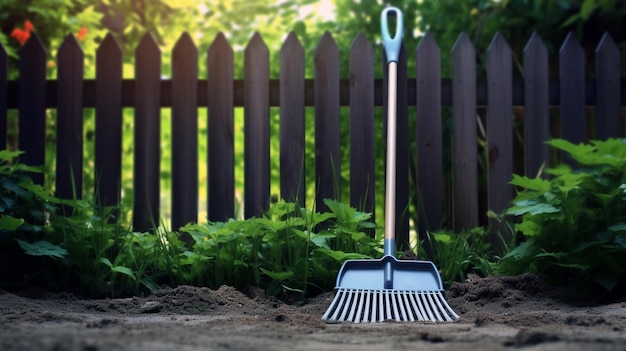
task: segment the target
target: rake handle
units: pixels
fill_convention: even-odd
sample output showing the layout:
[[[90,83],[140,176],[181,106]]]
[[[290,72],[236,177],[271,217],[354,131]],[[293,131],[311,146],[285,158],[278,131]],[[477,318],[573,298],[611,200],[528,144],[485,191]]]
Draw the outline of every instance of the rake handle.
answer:
[[[387,58],[388,72],[387,127],[386,179],[385,186],[385,224],[384,247],[384,255],[395,256],[395,239],[396,187],[396,141],[397,127],[396,123],[397,115],[397,65],[401,48],[403,28],[403,15],[400,9],[393,7],[388,7],[383,10],[381,14],[381,29],[385,53]],[[394,37],[390,36],[388,18],[391,14],[396,17],[396,25]],[[385,275],[387,278],[387,271]]]

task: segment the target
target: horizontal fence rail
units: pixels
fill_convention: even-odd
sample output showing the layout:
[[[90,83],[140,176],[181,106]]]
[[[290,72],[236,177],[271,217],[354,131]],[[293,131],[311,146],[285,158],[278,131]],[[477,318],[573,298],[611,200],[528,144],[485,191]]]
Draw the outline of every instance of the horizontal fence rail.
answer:
[[[260,216],[269,204],[269,108],[280,108],[280,192],[284,200],[304,202],[304,122],[306,106],[315,108],[315,176],[317,209],[324,210],[322,198],[338,198],[341,148],[350,147],[350,205],[372,212],[374,208],[375,133],[375,107],[386,107],[387,76],[375,77],[375,65],[385,62],[362,33],[355,38],[349,54],[350,78],[339,77],[340,53],[331,34],[325,33],[314,53],[314,78],[305,78],[305,51],[294,32],[288,35],[280,51],[280,78],[269,78],[269,50],[258,33],[253,36],[244,52],[244,77],[235,79],[233,50],[223,34],[218,34],[206,54],[207,79],[198,79],[198,51],[189,34],[183,33],[173,50],[171,79],[161,78],[161,51],[151,35],[145,34],[135,52],[135,78],[131,80],[122,77],[122,52],[114,37],[109,33],[96,52],[96,79],[83,79],[83,53],[75,37],[68,35],[57,53],[58,80],[46,79],[47,55],[37,34],[32,35],[19,53],[19,80],[8,80],[7,53],[0,46],[0,147],[6,147],[6,122],[8,109],[19,109],[19,148],[25,152],[21,161],[30,165],[43,165],[45,158],[45,109],[57,109],[57,194],[64,199],[82,195],[83,108],[96,108],[95,175],[98,199],[103,206],[120,204],[122,108],[135,109],[133,224],[136,230],[147,231],[159,222],[160,108],[172,108],[172,228],[197,220],[198,184],[198,118],[208,119],[208,219],[225,220],[235,215],[234,160],[234,107],[244,107],[245,128],[245,217]],[[513,189],[509,184],[513,171],[513,132],[514,108],[521,108],[524,125],[524,173],[533,176],[550,158],[545,141],[554,136],[550,129],[550,108],[559,107],[561,123],[557,135],[574,142],[584,141],[593,129],[595,138],[623,137],[626,87],[619,49],[607,33],[596,48],[594,70],[585,66],[584,51],[571,33],[560,48],[558,76],[549,76],[547,49],[538,34],[533,34],[523,52],[523,77],[513,77],[512,52],[503,36],[497,33],[487,52],[486,77],[477,77],[475,48],[463,32],[450,52],[452,65],[450,78],[442,78],[441,51],[430,33],[424,35],[415,53],[402,52],[399,63],[398,114],[398,171],[396,208],[407,209],[411,192],[419,194],[418,208],[420,237],[443,224],[443,207],[451,206],[455,231],[478,226],[480,216],[478,171],[478,110],[486,111],[487,208],[499,214],[513,198]],[[452,191],[444,191],[443,149],[442,107],[452,107]],[[350,107],[350,143],[339,137],[340,107]],[[405,212],[396,213],[399,242],[408,242],[409,222]],[[587,126],[587,108],[594,107],[596,126]],[[409,130],[409,109],[415,110],[417,130]],[[415,60],[416,72],[407,73],[407,60]],[[410,179],[410,164],[416,164],[416,179]],[[207,107],[208,116],[199,116],[198,107]],[[416,150],[409,150],[410,140],[415,140]],[[43,183],[41,174],[34,181]]]

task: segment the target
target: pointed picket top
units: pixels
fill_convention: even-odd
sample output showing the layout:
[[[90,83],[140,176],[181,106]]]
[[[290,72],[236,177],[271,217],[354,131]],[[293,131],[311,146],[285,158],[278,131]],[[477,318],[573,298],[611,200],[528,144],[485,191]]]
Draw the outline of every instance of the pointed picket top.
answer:
[[[96,51],[97,57],[108,58],[122,58],[122,51],[121,47],[118,42],[113,35],[109,31],[99,46]]]
[[[81,47],[77,40],[73,34],[68,34],[61,45],[58,52],[59,64],[61,64],[61,61],[67,57],[71,60],[78,59],[82,60],[83,56],[83,52]]]
[[[45,48],[40,38],[36,32],[32,32],[29,38],[19,52],[19,55],[21,59],[28,55],[46,56]]]
[[[151,33],[145,33],[142,37],[137,48],[135,53],[137,58],[140,56],[152,57],[153,56],[160,56],[160,50],[158,45],[156,41]]]
[[[332,36],[328,31],[325,31],[317,46],[315,50],[315,56],[316,62],[320,58],[329,55],[338,55],[339,51],[335,41]]]
[[[451,50],[452,55],[458,55],[463,52],[471,53],[475,53],[475,50],[473,45],[470,39],[466,33],[462,32],[457,39]]]
[[[559,52],[562,57],[566,57],[570,55],[584,55],[584,52],[583,48],[573,32],[570,31],[567,36],[559,50]]]
[[[298,38],[296,34],[292,30],[287,36],[281,48],[281,62],[283,58],[288,58],[301,57],[303,58],[305,53],[304,48]]]
[[[211,53],[215,52],[215,55],[223,55],[232,57],[233,53],[233,50],[223,32],[219,32],[214,39],[210,46],[208,50],[210,57]]]
[[[547,60],[548,56],[547,48],[542,39],[540,35],[535,31],[534,31],[531,36],[524,48],[524,61],[526,66],[529,60]]]
[[[497,32],[491,42],[487,50],[488,54],[497,53],[506,54],[510,54],[511,50],[509,45],[505,38],[504,37],[501,32]]]
[[[181,53],[184,55],[192,55],[197,56],[198,53],[197,48],[193,40],[188,32],[185,32],[181,34],[174,47],[173,52],[175,56],[177,53]],[[186,56],[183,56],[183,60],[184,58]]]
[[[258,55],[262,54],[265,55],[269,55],[269,50],[263,39],[259,32],[255,32],[245,48],[244,55],[251,55],[249,54]]]
[[[605,32],[602,37],[595,51],[597,56],[618,57],[618,63],[619,61],[620,52],[618,47],[610,34]]]
[[[430,31],[427,31],[421,40],[417,47],[416,51],[416,55],[420,58],[422,58],[429,55],[438,56],[440,55],[440,49],[436,41]]]
[[[353,52],[363,52],[373,50],[371,44],[368,39],[366,34],[364,32],[360,31],[355,38],[352,43],[350,51]]]

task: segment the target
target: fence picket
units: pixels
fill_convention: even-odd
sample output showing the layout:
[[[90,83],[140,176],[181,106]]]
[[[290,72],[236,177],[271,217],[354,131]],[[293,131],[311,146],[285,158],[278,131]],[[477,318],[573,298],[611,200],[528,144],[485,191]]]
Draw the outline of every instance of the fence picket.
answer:
[[[134,196],[133,223],[135,230],[143,232],[150,230],[159,225],[160,183],[160,89],[161,60],[160,51],[153,37],[148,33],[143,36],[135,53],[136,64],[135,69],[135,109],[134,172]]]
[[[559,51],[560,100],[561,109],[560,112],[561,137],[575,144],[581,143],[587,139],[585,107],[585,82],[584,59],[584,50],[571,31],[567,36]]]
[[[270,162],[269,145],[269,52],[267,47],[259,34],[255,33],[245,49],[244,57],[244,127],[245,137],[244,146],[245,172],[244,197],[244,217],[262,217],[269,205],[270,173],[269,166]]]
[[[208,70],[208,168],[208,219],[212,221],[224,221],[234,217],[234,121],[233,109],[234,105],[233,92],[233,52],[223,33],[219,33],[214,40],[209,49],[207,62]]]
[[[172,59],[172,167],[172,200],[171,229],[176,230],[188,223],[197,221],[198,205],[198,137],[197,89],[198,69],[198,51],[189,34],[185,32],[179,39],[173,50]]]
[[[370,213],[374,213],[375,201],[374,134],[374,59],[373,50],[365,34],[361,31],[353,41],[350,51],[350,205],[358,209]]]
[[[58,52],[58,91],[57,95],[58,101],[57,109],[56,190],[57,196],[63,199],[82,199],[83,161],[83,110],[82,106],[83,94],[83,77],[84,57],[81,47],[72,34],[66,36]]]
[[[477,175],[476,92],[476,56],[474,47],[466,33],[462,33],[457,40],[452,49],[452,77],[453,121],[454,125],[453,140],[453,161],[452,165],[453,181],[453,227],[458,232],[478,226],[478,186]]]
[[[4,47],[0,43],[0,150],[5,150],[7,147],[7,115],[8,105],[7,101],[8,97],[8,55]]]
[[[294,32],[290,32],[282,46],[280,53],[280,179],[281,197],[286,201],[293,202],[297,201],[302,208],[305,204],[305,167],[304,163],[305,149],[305,56],[304,49]]]
[[[525,175],[529,177],[536,176],[544,164],[550,166],[549,149],[545,142],[549,139],[550,132],[549,107],[549,86],[548,53],[547,49],[540,36],[534,31],[524,50],[523,56],[524,70],[524,95],[525,99],[524,108],[524,149]]]
[[[109,33],[98,48],[96,53],[95,112],[96,123],[95,138],[95,178],[97,193],[97,201],[102,206],[115,206],[120,204],[121,179],[122,131],[122,67],[123,61],[121,48],[113,36]]]
[[[329,210],[322,200],[326,199],[338,199],[341,193],[340,188],[341,165],[340,160],[340,127],[339,50],[334,40],[329,32],[325,32],[314,53],[315,71],[314,103],[315,107],[315,143],[316,185],[316,207],[320,213]]]
[[[502,34],[498,32],[494,37],[487,51],[488,61],[487,73],[488,89],[487,123],[488,183],[488,209],[498,214],[502,213],[509,205],[513,197],[513,187],[509,184],[513,170],[513,126],[512,97],[512,51]],[[507,231],[501,230],[492,238],[492,242],[499,251],[503,249],[502,244],[510,241]],[[500,228],[500,222],[491,221],[495,228]]]
[[[442,119],[441,65],[441,54],[440,49],[431,33],[427,32],[419,44],[416,51],[416,100],[417,118],[416,122],[417,158],[417,196],[418,228],[419,238],[427,243],[428,235],[427,231],[440,228],[443,219],[444,191],[443,184]],[[426,249],[431,250],[427,245]]]
[[[604,139],[612,137],[619,137],[623,135],[623,126],[620,108],[620,62],[621,62],[619,49],[610,35],[605,32],[596,50],[596,83],[597,87],[596,92],[597,101],[596,122],[597,129],[596,138],[600,139]]]
[[[19,149],[24,152],[20,159],[23,164],[34,166],[41,166],[45,164],[45,119],[46,113],[45,108],[46,86],[46,53],[42,43],[37,33],[33,33],[19,52],[19,132]],[[31,179],[37,184],[44,184],[44,178],[43,173],[30,173]]]

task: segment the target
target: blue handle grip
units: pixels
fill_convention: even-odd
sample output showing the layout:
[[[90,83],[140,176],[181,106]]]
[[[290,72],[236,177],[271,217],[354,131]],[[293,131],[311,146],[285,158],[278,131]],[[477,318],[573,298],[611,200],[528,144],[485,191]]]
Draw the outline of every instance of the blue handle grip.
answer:
[[[387,59],[387,63],[394,62],[398,62],[402,42],[403,24],[403,15],[400,9],[393,7],[386,7],[381,14],[381,25],[383,44]],[[395,13],[396,19],[396,26],[395,35],[392,39],[390,35],[388,25],[388,18],[391,13]]]

